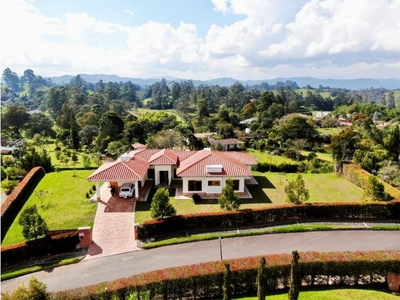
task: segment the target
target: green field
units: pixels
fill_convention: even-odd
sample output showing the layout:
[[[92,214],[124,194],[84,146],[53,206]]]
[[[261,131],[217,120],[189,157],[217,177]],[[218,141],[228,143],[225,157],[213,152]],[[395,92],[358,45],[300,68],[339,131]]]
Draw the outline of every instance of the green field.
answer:
[[[400,298],[395,295],[388,292],[371,290],[361,289],[331,289],[333,290],[315,291],[301,291],[298,299],[301,300],[378,300],[395,300]],[[287,300],[288,298],[287,292],[283,294],[275,295],[267,295],[266,299],[271,300]],[[256,300],[258,297],[246,297],[242,298],[234,298],[232,299],[251,300]]]
[[[331,135],[331,136],[339,134],[342,130],[342,128],[319,128],[318,131],[319,133],[324,134]]]
[[[24,207],[36,204],[39,212],[46,222],[50,230],[71,229],[75,229],[81,226],[93,226],[94,218],[97,206],[97,203],[90,203],[85,194],[91,189],[93,183],[87,181],[87,177],[93,172],[92,170],[76,171],[76,176],[73,176],[73,171],[67,171],[48,173],[41,181],[34,191],[44,190],[48,192],[42,204],[34,192],[26,203]],[[22,234],[22,228],[18,223],[19,214],[7,233],[2,245],[7,245],[24,241]]]
[[[289,158],[277,155],[270,155],[269,153],[256,150],[252,149],[248,149],[246,152],[252,156],[256,161],[261,163],[265,162],[267,163],[271,163],[275,165],[286,163],[298,163],[298,162]]]
[[[361,201],[363,194],[363,190],[351,183],[343,177],[332,173],[327,174],[302,174],[306,187],[310,192],[310,196],[309,203],[316,202],[348,202]],[[260,186],[249,186],[248,188],[254,199],[243,199],[240,209],[246,209],[261,208],[273,204],[284,204],[286,197],[284,189],[288,182],[294,180],[297,174],[289,174],[283,175],[273,172],[269,173],[265,173],[253,171],[253,175],[258,182]],[[192,199],[176,199],[170,196],[170,201],[177,211],[178,215],[207,212],[213,212],[222,211],[218,204],[217,200],[204,200],[200,203],[195,204]],[[138,202],[136,206],[135,219],[135,223],[142,223],[146,220],[151,220],[150,209],[150,201],[146,202]]]

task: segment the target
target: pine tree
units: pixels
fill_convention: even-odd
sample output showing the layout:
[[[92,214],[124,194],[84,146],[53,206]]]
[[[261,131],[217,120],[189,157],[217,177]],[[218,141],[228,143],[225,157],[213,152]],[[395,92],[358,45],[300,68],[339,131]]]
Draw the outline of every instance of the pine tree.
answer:
[[[300,274],[299,269],[299,265],[298,260],[299,262],[300,257],[296,249],[292,253],[291,271],[290,280],[290,289],[288,293],[288,300],[297,300],[299,295],[301,282]]]
[[[219,205],[222,209],[231,210],[235,210],[239,209],[241,202],[239,196],[234,192],[233,185],[233,180],[229,178],[228,180],[227,178],[226,184],[222,190],[222,193],[218,200]]]
[[[231,277],[230,264],[228,263],[226,264],[225,265],[224,281],[223,286],[223,300],[230,300],[232,296],[231,281]]]
[[[45,234],[48,228],[46,223],[39,213],[38,213],[36,205],[28,207],[24,209],[19,218],[19,223],[23,228],[22,233],[25,239],[32,239],[32,238],[36,239],[40,236]]]
[[[266,262],[265,257],[261,257],[258,270],[257,279],[257,292],[258,300],[265,300],[266,296],[267,281],[266,268]]]
[[[299,204],[304,201],[307,201],[309,198],[309,190],[305,188],[305,183],[302,176],[299,174],[295,180],[290,182],[289,181],[289,185],[285,187],[285,191],[287,194],[286,202],[297,204]]]
[[[162,218],[165,216],[172,216],[176,215],[176,211],[174,207],[169,202],[169,191],[163,188],[159,188],[156,192],[152,199],[151,207],[150,209],[152,218]]]

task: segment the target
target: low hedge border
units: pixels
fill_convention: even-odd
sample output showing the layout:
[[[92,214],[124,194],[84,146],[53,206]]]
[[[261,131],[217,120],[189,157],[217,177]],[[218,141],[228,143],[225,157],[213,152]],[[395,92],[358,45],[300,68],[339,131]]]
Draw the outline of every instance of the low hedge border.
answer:
[[[356,221],[377,220],[400,220],[400,200],[387,202],[355,203],[323,203],[301,204],[297,205],[289,204],[249,210],[228,211],[224,212],[191,214],[175,216],[163,219],[149,220],[138,226],[137,231],[137,236],[139,240],[146,240],[150,238],[162,238],[186,234],[192,234],[206,232],[211,232],[218,229],[223,229],[258,227],[286,222],[304,220],[314,220],[315,222],[348,220],[352,222]]]
[[[1,205],[1,240],[2,242],[9,228],[20,211],[36,187],[40,181],[45,175],[44,169],[40,166],[31,169],[29,172]]]
[[[76,248],[79,243],[79,236],[77,230],[71,230],[71,231],[56,235],[47,236],[43,238],[23,242],[2,247],[1,252],[1,267],[2,269],[18,263],[24,262],[41,257],[63,253],[76,250]]]
[[[127,299],[133,295],[143,292],[150,291],[150,299],[198,299],[216,297],[222,297],[222,290],[224,270],[224,264],[229,263],[231,267],[233,287],[233,296],[250,295],[256,295],[257,288],[256,283],[257,269],[261,257],[248,257],[244,258],[211,262],[154,271],[112,281],[61,292],[53,293],[54,299],[72,300],[77,299]],[[400,253],[396,251],[359,251],[355,252],[328,252],[324,253],[314,252],[300,252],[300,273],[303,279],[303,288],[323,285],[348,286],[387,287],[387,276],[389,272],[400,273]],[[267,290],[287,289],[290,275],[291,254],[265,255],[268,281]]]

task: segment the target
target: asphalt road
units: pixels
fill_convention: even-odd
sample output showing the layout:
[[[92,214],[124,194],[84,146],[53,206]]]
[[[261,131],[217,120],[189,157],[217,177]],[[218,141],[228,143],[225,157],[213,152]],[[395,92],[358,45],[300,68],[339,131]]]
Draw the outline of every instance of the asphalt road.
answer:
[[[77,264],[70,265],[31,274],[2,282],[1,291],[12,291],[22,284],[26,285],[32,276],[47,285],[48,291],[52,292],[66,290],[121,278],[149,271],[171,267],[187,265],[211,261],[220,260],[220,240],[211,240],[163,247],[149,250],[142,250],[96,259],[85,260]],[[331,231],[261,235],[257,236],[221,239],[223,260],[251,256],[258,256],[276,253],[289,253],[296,248],[299,252],[306,251],[317,251],[321,252],[336,251],[400,250],[400,231],[362,231],[352,230],[350,231]]]

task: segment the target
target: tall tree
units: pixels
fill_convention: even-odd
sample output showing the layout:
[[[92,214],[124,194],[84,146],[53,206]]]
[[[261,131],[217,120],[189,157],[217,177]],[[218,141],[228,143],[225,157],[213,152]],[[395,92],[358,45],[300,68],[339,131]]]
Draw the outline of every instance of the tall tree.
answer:
[[[2,113],[1,117],[2,123],[2,128],[10,130],[17,138],[20,134],[20,130],[29,120],[30,116],[26,111],[25,107],[21,106],[8,106]]]
[[[27,137],[31,138],[37,133],[38,133],[44,136],[51,137],[55,137],[55,133],[53,129],[54,122],[46,115],[43,113],[38,112],[40,113],[32,113],[30,118],[28,122],[26,123],[24,127]]]
[[[68,94],[67,90],[65,86],[58,86],[56,87],[52,87],[48,93],[47,96],[46,104],[52,117],[55,119],[60,115],[62,110],[63,104],[67,103],[68,99]]]
[[[291,271],[290,278],[290,289],[288,293],[288,300],[297,300],[300,292],[301,280],[299,268],[299,262],[300,256],[296,249],[292,253]]]
[[[385,188],[383,184],[379,181],[377,177],[373,175],[369,175],[368,181],[364,191],[364,195],[363,196],[365,200],[385,200],[389,197],[388,196],[385,192]]]
[[[40,236],[44,235],[47,230],[47,225],[43,218],[39,215],[36,204],[28,207],[23,210],[19,218],[19,224],[23,227],[22,232],[25,239],[32,239],[32,238],[36,239]]]
[[[123,131],[124,127],[124,122],[119,116],[114,113],[110,112],[105,112],[102,116],[99,121],[99,132],[98,141],[97,145],[101,151],[105,150],[110,142],[119,140]]]
[[[341,172],[343,168],[343,161],[347,159],[352,159],[353,154],[356,149],[356,145],[358,141],[358,133],[349,128],[343,130],[338,134],[331,137],[331,143],[332,155],[335,161],[336,165],[336,172]]]
[[[227,210],[238,210],[240,206],[241,202],[239,196],[234,191],[233,184],[233,180],[230,178],[228,178],[225,185],[222,190],[221,196],[218,198],[218,202],[221,208]]]
[[[266,296],[267,284],[266,263],[265,257],[261,257],[258,269],[257,278],[257,294],[258,300],[265,300]]]
[[[151,206],[150,210],[152,218],[163,218],[166,216],[172,216],[176,215],[176,211],[175,209],[169,201],[169,191],[164,188],[159,188],[156,192],[152,199]]]
[[[3,78],[4,82],[8,85],[9,88],[16,92],[18,92],[19,88],[19,78],[17,74],[18,73],[12,72],[10,68],[6,68],[3,72]]]
[[[225,269],[223,287],[223,300],[228,300],[232,299],[232,289],[231,285],[232,277],[229,263],[226,263],[225,265]]]

